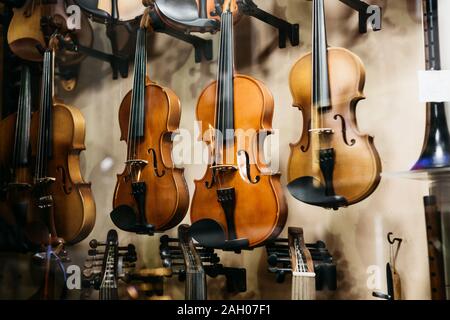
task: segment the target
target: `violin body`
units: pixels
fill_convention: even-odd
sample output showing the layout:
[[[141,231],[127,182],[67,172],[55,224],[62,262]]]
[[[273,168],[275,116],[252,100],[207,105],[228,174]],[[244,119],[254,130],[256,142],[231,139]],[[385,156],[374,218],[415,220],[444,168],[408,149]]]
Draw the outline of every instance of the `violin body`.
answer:
[[[245,238],[249,240],[250,247],[261,245],[267,240],[274,238],[281,232],[287,218],[287,208],[280,181],[280,174],[273,174],[262,160],[264,151],[257,142],[260,136],[266,136],[270,134],[274,107],[273,97],[267,88],[259,81],[250,77],[241,75],[234,75],[234,115],[235,133],[235,141],[245,141],[242,146],[235,143],[230,147],[223,147],[224,160],[229,157],[225,155],[233,155],[231,162],[224,161],[223,165],[229,165],[239,167],[237,171],[225,173],[214,182],[213,171],[209,168],[202,179],[195,181],[195,191],[191,206],[191,223],[204,219],[212,219],[219,223],[228,234],[228,224],[224,210],[218,200],[218,188],[233,186],[236,194],[234,222],[235,231],[237,238]],[[197,105],[197,120],[202,122],[202,135],[204,142],[213,148],[214,143],[209,139],[208,128],[216,128],[216,103],[217,81],[215,81],[202,92]],[[242,157],[243,153],[248,156],[249,163],[248,167],[237,159]],[[245,136],[247,130],[251,130],[252,134]]]
[[[7,37],[9,46],[14,54],[25,60],[34,61],[38,62],[43,60],[42,55],[35,46],[39,46],[46,48],[45,36],[50,36],[55,30],[45,30],[48,34],[44,34],[42,30],[42,18],[50,16],[52,25],[47,27],[51,29],[56,28],[68,39],[75,40],[80,44],[87,47],[92,47],[93,43],[93,30],[86,15],[81,15],[81,29],[72,31],[67,29],[66,23],[68,16],[66,12],[66,2],[63,0],[58,0],[53,4],[42,4],[40,0],[28,0],[25,5],[21,8],[14,9],[14,14],[9,27]],[[85,54],[63,50],[62,54],[58,54],[58,63],[65,66],[69,66],[79,64],[86,56]]]
[[[41,21],[41,7],[37,5],[33,11],[31,5],[32,0],[28,0],[26,4],[22,7],[13,9],[14,13],[8,30],[7,37],[8,43],[12,52],[19,57],[25,60],[34,61],[42,61],[42,54],[36,49],[36,45],[45,48],[46,44],[40,25]]]
[[[49,192],[53,199],[53,215],[54,228],[57,236],[62,238],[68,243],[76,243],[86,238],[93,228],[95,221],[95,205],[90,185],[83,180],[80,168],[80,152],[85,150],[84,142],[85,136],[85,122],[81,112],[77,109],[58,102],[54,102],[52,109],[53,124],[52,135],[52,156],[47,163],[47,176],[56,179],[49,187]],[[33,114],[31,126],[32,155],[36,156],[37,152],[39,128],[39,111]]]
[[[365,69],[360,58],[348,50],[341,48],[328,48],[329,79],[330,87],[331,108],[329,112],[322,113],[320,124],[322,128],[331,129],[333,133],[329,137],[328,143],[334,148],[336,156],[334,167],[333,180],[335,192],[346,198],[349,205],[359,202],[369,196],[376,188],[380,180],[381,164],[380,159],[374,145],[373,137],[359,133],[356,116],[356,108],[358,101],[364,99],[363,90],[365,82]],[[291,151],[288,168],[288,181],[292,181],[299,177],[310,176],[315,178],[319,181],[325,181],[321,171],[313,170],[312,166],[314,149],[311,145],[311,135],[310,131],[312,95],[312,56],[310,52],[301,58],[292,69],[290,76],[291,91],[294,101],[293,106],[301,110],[303,117],[303,131],[300,140],[296,143],[291,145]]]
[[[0,121],[0,135],[3,139],[0,139],[0,217],[11,226],[16,225],[17,222],[12,207],[12,203],[16,195],[11,194],[9,185],[13,181],[12,166],[13,160],[12,158],[14,146],[14,135],[16,124],[16,114],[14,113]],[[26,181],[28,182],[32,181],[31,175],[29,176],[30,180]]]
[[[171,155],[172,149],[172,134],[178,129],[181,116],[181,107],[179,99],[171,89],[160,86],[152,82],[147,81],[145,88],[145,100],[144,107],[145,113],[144,128],[145,132],[143,138],[136,142],[136,157],[147,162],[140,173],[140,180],[145,182],[147,191],[145,195],[145,215],[146,221],[154,226],[156,231],[162,231],[170,229],[179,224],[184,217],[189,206],[189,195],[184,176],[184,169],[176,168],[173,163]],[[138,204],[132,194],[132,180],[130,176],[131,169],[128,163],[123,173],[118,176],[114,194],[113,207],[116,208],[125,205],[139,212]],[[128,136],[130,114],[132,97],[132,90],[123,99],[119,112],[119,122],[121,130],[121,140],[129,143]]]

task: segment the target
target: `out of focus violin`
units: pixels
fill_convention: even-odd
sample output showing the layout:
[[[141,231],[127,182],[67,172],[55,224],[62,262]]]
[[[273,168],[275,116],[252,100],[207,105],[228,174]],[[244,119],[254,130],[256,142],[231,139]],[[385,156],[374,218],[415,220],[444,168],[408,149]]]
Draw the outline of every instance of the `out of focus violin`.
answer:
[[[80,152],[84,150],[85,128],[84,118],[78,109],[64,104],[54,96],[54,56],[57,45],[56,37],[52,37],[50,44],[50,49],[45,50],[44,55],[40,107],[38,112],[33,113],[31,128],[32,153],[35,158],[33,194],[35,203],[36,217],[45,221],[49,231],[53,238],[58,237],[62,238],[68,243],[75,243],[84,239],[92,230],[95,220],[95,205],[90,185],[83,180],[80,168]]]

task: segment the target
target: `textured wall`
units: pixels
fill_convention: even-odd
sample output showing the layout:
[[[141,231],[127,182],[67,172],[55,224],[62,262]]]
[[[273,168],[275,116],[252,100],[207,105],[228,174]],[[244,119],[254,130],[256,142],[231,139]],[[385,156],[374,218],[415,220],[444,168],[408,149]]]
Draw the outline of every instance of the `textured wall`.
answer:
[[[360,130],[375,136],[375,144],[380,154],[384,173],[408,170],[418,157],[422,144],[425,120],[425,107],[418,100],[417,70],[423,68],[423,42],[419,0],[393,0],[367,1],[384,6],[384,24],[381,32],[360,35],[357,31],[357,14],[337,0],[326,0],[329,45],[346,47],[361,57],[366,67],[367,75],[365,92],[367,99],[359,103],[357,115]],[[380,290],[385,291],[385,264],[390,258],[385,234],[390,231],[404,239],[397,261],[397,268],[402,280],[403,294],[406,299],[429,299],[429,287],[426,239],[422,199],[427,190],[427,183],[384,176],[378,188],[368,199],[354,206],[334,212],[306,205],[297,201],[286,192],[289,208],[288,226],[300,226],[304,228],[307,241],[325,240],[338,265],[338,292],[324,293],[320,296],[341,299],[371,299],[371,290],[367,286],[368,277],[367,269],[375,264],[380,270]],[[116,173],[121,172],[126,155],[126,144],[119,141],[119,129],[117,113],[121,100],[131,87],[132,77],[112,82],[108,64],[89,58],[83,63],[79,86],[74,93],[60,93],[66,102],[80,108],[87,121],[86,151],[81,158],[86,180],[91,181],[98,211],[96,226],[89,238],[103,239],[107,231],[113,226],[109,218]],[[301,113],[291,106],[292,101],[287,78],[291,67],[300,56],[311,50],[311,2],[299,0],[285,0],[267,1],[254,1],[262,7],[290,21],[301,23],[301,47],[277,50],[277,34],[274,29],[254,19],[245,18],[236,26],[237,70],[261,80],[272,90],[276,104],[273,127],[280,129],[282,185],[286,185],[286,178],[289,144],[298,140],[301,130]],[[149,49],[150,59],[149,70],[152,79],[173,89],[181,99],[183,107],[181,127],[189,130],[193,137],[196,100],[202,89],[216,76],[216,61],[194,65],[193,50],[188,45],[161,34],[153,36]],[[290,281],[277,285],[273,275],[268,273],[265,252],[262,248],[239,255],[228,253],[222,255],[224,265],[247,267],[248,292],[233,297],[225,292],[223,278],[209,281],[209,294],[211,298],[247,298],[290,299]],[[137,246],[140,264],[150,267],[159,267],[158,237],[137,236],[119,232],[122,243],[132,242]],[[192,194],[195,180],[203,176],[205,165],[185,165],[187,183]],[[86,241],[69,250],[74,263],[82,263],[88,248]],[[183,298],[184,285],[171,278],[167,283],[168,293],[175,298]],[[101,27],[96,25],[96,48],[109,49]],[[100,166],[106,157],[113,160],[112,167],[103,171]],[[217,41],[215,41],[215,57],[217,52]],[[174,229],[169,235],[177,234]]]

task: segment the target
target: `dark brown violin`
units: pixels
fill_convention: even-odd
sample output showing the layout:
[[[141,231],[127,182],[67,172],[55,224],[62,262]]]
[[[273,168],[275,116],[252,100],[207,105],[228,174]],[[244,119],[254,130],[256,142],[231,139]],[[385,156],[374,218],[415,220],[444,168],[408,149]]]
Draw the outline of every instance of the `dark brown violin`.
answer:
[[[51,38],[51,49],[47,49],[44,54],[41,99],[39,111],[33,114],[31,128],[32,153],[35,158],[34,185],[34,192],[35,208],[38,212],[37,216],[45,221],[50,234],[54,237],[61,237],[68,243],[76,243],[84,239],[91,231],[95,222],[95,205],[91,190],[90,185],[83,180],[80,169],[80,162],[79,155],[84,148],[85,128],[84,118],[78,109],[64,104],[54,96],[54,53],[57,46],[56,38]]]
[[[373,141],[373,137],[361,134],[358,129],[355,110],[358,101],[364,99],[363,92],[365,80],[365,70],[360,58],[348,50],[341,48],[328,47],[326,37],[324,0],[313,0],[313,50],[301,58],[291,70],[290,79],[291,90],[294,100],[294,107],[301,109],[303,116],[303,133],[299,142],[291,145],[291,152],[288,171],[289,190],[296,199],[309,204],[333,209],[354,204],[366,198],[376,189],[380,180],[381,162]]]
[[[179,224],[186,214],[189,204],[189,195],[186,183],[184,179],[183,170],[175,167],[171,159],[172,141],[172,135],[178,129],[181,115],[181,109],[180,100],[172,90],[147,80],[146,65],[146,41],[148,24],[148,14],[146,13],[138,30],[137,37],[133,90],[128,93],[123,100],[119,112],[119,120],[121,131],[121,140],[126,141],[128,146],[126,163],[124,172],[118,176],[113,203],[114,210],[110,216],[117,226],[123,230],[141,233],[149,233],[154,227],[154,231],[163,231],[171,228]]]
[[[32,108],[30,70],[25,64],[22,68],[19,98],[17,112],[9,116],[0,122],[0,131],[2,139],[0,141],[0,165],[3,177],[2,179],[0,205],[0,215],[8,225],[17,227],[18,231],[22,229],[33,220],[32,199],[31,193],[33,182],[31,154],[30,135],[31,112]],[[39,245],[42,239],[46,239],[48,235],[46,229],[41,227],[41,231],[37,238],[31,239],[17,239],[24,245],[29,242]],[[39,229],[38,225],[34,225],[35,230]]]
[[[287,208],[280,181],[280,174],[274,174],[264,162],[262,142],[267,135],[271,134],[271,125],[274,108],[273,97],[263,83],[251,77],[234,74],[233,6],[227,0],[221,15],[221,34],[217,81],[209,85],[201,94],[197,106],[197,118],[202,124],[202,139],[209,147],[211,159],[204,177],[195,182],[195,191],[191,206],[192,236],[202,244],[213,247],[232,246],[241,247],[262,245],[266,241],[277,236],[284,226],[287,216]]]

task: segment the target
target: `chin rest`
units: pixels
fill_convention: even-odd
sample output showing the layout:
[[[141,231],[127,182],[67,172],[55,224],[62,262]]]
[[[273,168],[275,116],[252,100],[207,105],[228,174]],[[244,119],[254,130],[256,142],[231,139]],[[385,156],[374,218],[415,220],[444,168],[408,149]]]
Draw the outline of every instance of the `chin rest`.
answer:
[[[200,18],[199,13],[199,9],[196,0],[155,0],[156,7],[160,13],[170,20],[177,24],[185,26],[188,28],[201,29],[205,29],[218,28],[219,26],[217,21],[213,19],[204,18]]]
[[[249,243],[248,239],[241,238],[243,239],[226,240],[226,233],[223,227],[219,223],[214,220],[210,219],[202,219],[192,224],[189,230],[189,235],[199,243],[202,247],[210,248],[221,249],[225,251],[239,251],[243,249],[248,249]]]
[[[137,215],[133,208],[123,205],[114,209],[110,214],[111,219],[116,226],[123,231],[146,235],[153,235],[155,231],[154,225],[139,222]]]
[[[347,200],[343,197],[338,195],[334,195],[330,196],[326,194],[326,188],[314,177],[307,176],[305,177],[297,178],[289,183],[287,187],[292,196],[298,200],[313,205],[335,210],[348,204]]]
[[[74,0],[75,4],[82,8],[83,10],[96,17],[102,19],[106,20],[110,20],[111,18],[110,14],[104,10],[98,9],[98,0]]]

